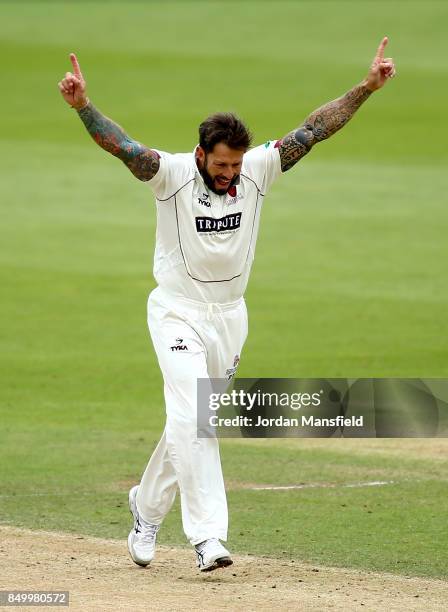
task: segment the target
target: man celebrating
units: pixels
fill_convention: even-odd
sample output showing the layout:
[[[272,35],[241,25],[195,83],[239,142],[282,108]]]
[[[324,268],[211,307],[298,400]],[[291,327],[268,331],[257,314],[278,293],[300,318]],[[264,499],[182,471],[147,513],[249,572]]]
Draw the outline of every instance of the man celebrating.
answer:
[[[136,565],[147,566],[154,557],[156,535],[180,488],[183,527],[186,535],[196,549],[198,570],[205,571],[232,564],[229,553],[219,540],[227,541],[228,520],[226,498],[217,438],[198,439],[196,425],[197,378],[231,378],[236,370],[247,334],[247,314],[243,296],[253,260],[262,203],[267,190],[278,176],[291,168],[319,142],[328,138],[345,125],[368,97],[396,74],[393,59],[383,57],[388,40],[384,37],[365,79],[341,97],[317,109],[298,127],[284,137],[251,149],[251,135],[240,119],[229,113],[217,113],[207,118],[199,127],[199,143],[192,153],[172,154],[149,148],[130,138],[119,126],[99,112],[87,98],[85,81],[75,55],[70,55],[73,68],[58,85],[64,100],[75,109],[90,134],[101,147],[123,161],[133,174],[152,188],[157,204],[157,227],[154,273],[158,286],[148,298],[148,325],[163,375],[166,407],[166,427],[138,486],[132,487],[128,502],[135,522],[127,540],[130,554]]]

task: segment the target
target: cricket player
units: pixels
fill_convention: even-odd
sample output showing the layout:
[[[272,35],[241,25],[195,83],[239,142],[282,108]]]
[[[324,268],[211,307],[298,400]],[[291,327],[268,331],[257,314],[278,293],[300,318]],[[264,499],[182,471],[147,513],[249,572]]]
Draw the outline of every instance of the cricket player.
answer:
[[[230,554],[220,541],[227,541],[228,513],[217,438],[197,438],[197,378],[231,378],[235,372],[248,331],[246,306],[243,298],[253,260],[263,199],[275,179],[290,169],[318,143],[328,138],[344,126],[367,99],[396,74],[393,59],[383,57],[388,40],[386,36],[380,44],[366,78],[339,98],[324,105],[309,115],[302,124],[282,138],[251,148],[251,135],[242,121],[231,113],[217,113],[205,119],[199,128],[199,143],[192,152],[172,154],[148,147],[134,140],[120,127],[100,112],[87,97],[86,84],[75,54],[69,55],[73,68],[58,84],[65,101],[74,109],[97,144],[122,161],[137,178],[152,189],[156,200],[157,222],[154,275],[158,285],[148,298],[148,327],[163,375],[167,425],[138,485],[129,492],[129,505],[135,524],[128,537],[128,546],[132,561],[141,566],[147,566],[154,557],[156,535],[179,490],[184,532],[195,549],[199,571],[207,571],[233,564]]]

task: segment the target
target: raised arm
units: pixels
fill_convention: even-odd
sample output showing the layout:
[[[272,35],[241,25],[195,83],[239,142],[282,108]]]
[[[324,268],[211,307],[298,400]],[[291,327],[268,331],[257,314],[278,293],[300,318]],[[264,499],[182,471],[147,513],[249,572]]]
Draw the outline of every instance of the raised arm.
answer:
[[[73,73],[68,72],[58,85],[64,100],[77,111],[87,130],[98,145],[122,161],[139,180],[148,181],[156,174],[159,168],[159,157],[157,153],[144,145],[130,138],[121,127],[98,111],[89,100],[86,94],[86,83],[75,54],[70,54],[70,58],[73,68]]]
[[[364,80],[341,97],[324,105],[309,115],[302,125],[285,136],[279,143],[279,149],[282,171],[285,172],[295,165],[302,157],[308,153],[315,144],[330,137],[345,125],[351,118],[365,100],[377,89],[381,88],[388,79],[395,76],[395,67],[392,58],[384,58],[384,50],[389,40],[385,36],[380,44],[367,76]]]

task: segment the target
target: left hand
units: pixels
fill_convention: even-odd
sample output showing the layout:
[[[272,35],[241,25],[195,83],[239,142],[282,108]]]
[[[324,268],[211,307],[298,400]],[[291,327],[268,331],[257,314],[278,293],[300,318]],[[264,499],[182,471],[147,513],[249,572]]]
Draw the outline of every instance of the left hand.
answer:
[[[388,37],[384,37],[379,46],[365,81],[366,87],[372,91],[379,89],[384,86],[385,82],[389,79],[393,78],[396,74],[394,62],[392,58],[384,58],[384,51],[388,41]]]

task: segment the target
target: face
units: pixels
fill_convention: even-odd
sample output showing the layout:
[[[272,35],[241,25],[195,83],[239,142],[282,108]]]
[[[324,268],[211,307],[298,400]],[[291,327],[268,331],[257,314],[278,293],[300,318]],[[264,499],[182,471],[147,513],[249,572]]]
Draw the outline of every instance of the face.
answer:
[[[232,149],[223,143],[217,143],[211,152],[206,153],[202,147],[198,146],[196,153],[196,159],[199,170],[208,188],[218,195],[224,195],[235,183],[239,176],[241,169],[244,152],[243,150]]]

